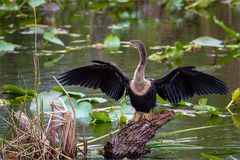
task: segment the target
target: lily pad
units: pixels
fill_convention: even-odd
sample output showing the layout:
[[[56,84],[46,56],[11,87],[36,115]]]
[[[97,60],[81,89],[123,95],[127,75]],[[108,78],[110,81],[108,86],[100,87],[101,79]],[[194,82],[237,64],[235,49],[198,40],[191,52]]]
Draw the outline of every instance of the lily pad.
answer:
[[[64,44],[60,39],[56,37],[54,33],[50,32],[46,32],[43,34],[43,38],[48,41],[53,43],[56,44],[63,46],[64,46]]]
[[[27,95],[32,96],[34,95],[34,91],[33,90],[25,89],[19,87],[11,84],[5,84],[4,86],[3,84],[3,88],[4,92],[10,94],[18,96],[22,96]]]
[[[103,98],[97,97],[90,97],[88,98],[82,98],[77,101],[77,102],[81,102],[86,101],[92,103],[105,103],[107,100]]]
[[[104,44],[106,48],[113,49],[118,49],[120,46],[120,40],[118,36],[115,36],[111,34],[107,36],[104,40]]]
[[[35,32],[38,34],[43,34],[45,30],[43,29],[45,28],[39,27],[34,28],[36,27],[30,27],[25,30],[19,33],[26,35],[35,34]]]
[[[80,102],[76,108],[75,107],[76,111],[75,109],[77,117],[75,118],[89,117],[89,113],[92,113],[93,111],[93,109],[91,103],[87,102]]]
[[[29,5],[34,8],[39,6],[45,3],[45,0],[28,0]]]
[[[14,51],[14,49],[19,45],[15,45],[11,43],[7,42],[3,40],[0,40],[0,52],[10,52]]]
[[[64,56],[63,54],[58,57],[50,61],[44,62],[44,67],[50,67],[54,66],[54,64],[61,60]]]
[[[38,102],[38,106],[39,108],[43,108],[44,111],[51,111],[51,105],[50,107],[51,102],[60,103],[59,99],[58,99],[61,95],[63,93],[51,91],[49,92],[45,91],[43,92],[39,94],[38,94],[37,98]],[[30,103],[30,108],[32,111],[36,111],[36,100],[37,99],[33,98],[31,104]]]
[[[223,41],[207,36],[202,36],[204,37],[200,37],[190,42],[196,45],[204,46],[215,47],[224,47],[223,43],[222,45]]]
[[[85,94],[80,92],[71,92],[67,91],[68,93],[71,97],[80,98],[85,97]]]
[[[100,111],[101,112],[96,112],[90,113],[91,118],[92,116],[93,122],[93,123],[98,122],[106,122],[104,123],[108,122],[112,122],[111,121],[108,115],[104,112]]]
[[[212,116],[222,116],[220,111],[218,111],[215,107],[207,105],[207,98],[202,98],[200,99],[199,100],[198,105],[194,105],[193,107],[195,110],[202,111],[206,111]]]

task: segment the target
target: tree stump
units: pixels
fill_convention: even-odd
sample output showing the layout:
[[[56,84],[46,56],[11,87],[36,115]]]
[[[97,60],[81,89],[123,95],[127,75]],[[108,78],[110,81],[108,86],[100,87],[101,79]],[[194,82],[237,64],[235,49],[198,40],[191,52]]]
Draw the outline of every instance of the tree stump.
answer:
[[[134,158],[138,158],[147,153],[148,152],[145,147],[146,147],[146,143],[150,141],[155,135],[156,131],[169,121],[174,118],[174,112],[172,111],[166,110],[159,113],[154,113],[151,121],[145,120],[147,119],[142,119],[139,121],[135,122],[131,121],[127,124],[116,134],[111,136],[110,140],[105,144],[103,152],[103,156],[107,159],[113,159]]]

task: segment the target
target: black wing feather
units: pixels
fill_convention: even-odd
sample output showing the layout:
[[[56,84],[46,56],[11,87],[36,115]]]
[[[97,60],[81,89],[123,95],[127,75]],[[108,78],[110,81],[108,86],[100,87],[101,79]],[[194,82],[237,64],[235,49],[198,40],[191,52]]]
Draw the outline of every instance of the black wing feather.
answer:
[[[74,69],[64,73],[60,75],[59,80],[63,85],[78,85],[95,89],[100,88],[102,92],[103,92],[113,99],[117,100],[121,98],[123,95],[129,83],[129,80],[117,65],[97,60],[93,60],[94,64]]]
[[[228,89],[227,90],[226,84],[222,81],[212,76],[196,70],[193,69],[196,67],[190,66],[186,67],[181,67],[174,70],[167,75],[161,79],[155,80],[154,82],[157,92],[157,94],[163,98],[163,99],[168,100],[172,103],[176,104],[180,102],[182,100],[184,100],[191,97],[195,94],[200,95],[215,94],[213,93],[220,94],[226,94]]]

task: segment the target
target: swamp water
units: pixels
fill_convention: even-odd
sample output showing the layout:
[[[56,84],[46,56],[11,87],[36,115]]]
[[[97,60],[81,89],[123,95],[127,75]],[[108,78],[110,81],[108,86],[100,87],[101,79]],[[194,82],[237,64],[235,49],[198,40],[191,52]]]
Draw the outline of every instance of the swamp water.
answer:
[[[95,9],[89,10],[90,9],[79,1],[75,4],[65,3],[63,9],[58,14],[53,17],[43,16],[39,15],[39,24],[45,24],[54,26],[64,28],[70,32],[80,34],[80,37],[74,38],[68,35],[63,34],[57,37],[63,40],[65,44],[69,44],[74,40],[84,40],[89,36],[92,43],[103,42],[104,37],[111,33],[110,25],[121,23],[125,23],[128,27],[121,35],[121,40],[127,40],[138,39],[143,40],[150,55],[156,51],[149,48],[158,45],[172,45],[177,41],[187,43],[201,36],[210,36],[215,38],[224,40],[226,34],[216,25],[208,19],[196,15],[183,12],[175,15],[171,15],[162,11],[152,3],[138,4],[126,11],[119,7],[119,11],[107,9],[99,10]],[[223,117],[211,117],[205,114],[195,116],[197,117],[178,116],[159,130],[159,134],[189,128],[213,125],[220,125],[215,127],[211,128],[181,133],[153,139],[150,143],[158,141],[164,141],[171,145],[160,145],[152,148],[151,152],[143,157],[147,159],[204,159],[202,153],[215,155],[227,159],[240,159],[240,117],[233,117],[229,116]],[[52,77],[54,75],[56,76],[70,69],[89,64],[91,60],[96,59],[115,62],[127,75],[132,76],[139,59],[136,49],[122,47],[118,49],[122,52],[113,54],[103,49],[84,47],[82,49],[68,53],[44,53],[40,47],[39,52],[41,79],[40,91],[48,90],[52,87],[57,86]],[[17,18],[13,16],[1,18],[0,33],[6,35],[5,39],[11,42],[22,46],[13,53],[7,53],[0,56],[0,86],[7,84],[13,84],[27,88],[33,88],[33,69],[32,54],[34,51],[34,34],[27,34],[23,32],[26,28],[18,27],[35,22],[25,18]],[[181,60],[180,66],[193,65],[203,71],[219,78],[227,83],[230,93],[240,86],[240,63],[239,59],[225,60],[224,52],[219,54],[212,51],[212,49],[202,49],[196,52],[184,54]],[[240,22],[240,12],[224,4],[217,4],[207,10],[209,15],[214,14],[232,29],[239,30]],[[120,128],[116,123],[104,123],[102,124],[93,124],[86,126],[86,137],[98,137]],[[149,60],[146,71],[147,77],[158,78],[171,70],[167,65]],[[218,107],[223,113],[229,115],[225,108],[230,100],[230,94],[226,96],[215,95],[207,96],[209,105]],[[66,89],[84,92],[88,97],[96,96],[106,98],[106,96],[99,91],[84,88],[70,87]],[[104,145],[107,139],[96,141],[90,149],[90,157],[101,158],[98,152],[100,148]],[[61,50],[65,48],[55,45],[46,45],[45,50]],[[82,124],[78,123],[77,136],[82,137]],[[43,46],[45,45],[41,35],[38,35],[38,46]],[[187,101],[196,104],[200,97],[195,97]],[[110,100],[111,101],[101,106],[107,107],[112,104],[119,104]],[[60,59],[49,66],[46,62],[59,58]],[[84,46],[86,42],[84,41],[73,45]]]

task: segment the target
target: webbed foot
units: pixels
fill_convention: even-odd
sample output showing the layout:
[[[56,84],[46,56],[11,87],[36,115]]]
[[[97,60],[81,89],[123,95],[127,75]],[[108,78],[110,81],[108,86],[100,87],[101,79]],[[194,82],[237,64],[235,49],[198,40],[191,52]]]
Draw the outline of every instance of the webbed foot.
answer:
[[[152,116],[152,112],[148,112],[150,113],[143,113],[143,119],[147,120],[148,121],[152,121],[153,117]]]
[[[134,114],[133,118],[132,119],[133,122],[136,122],[140,120],[141,118],[141,117],[140,113],[136,111]]]

